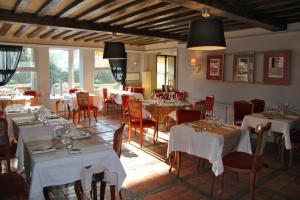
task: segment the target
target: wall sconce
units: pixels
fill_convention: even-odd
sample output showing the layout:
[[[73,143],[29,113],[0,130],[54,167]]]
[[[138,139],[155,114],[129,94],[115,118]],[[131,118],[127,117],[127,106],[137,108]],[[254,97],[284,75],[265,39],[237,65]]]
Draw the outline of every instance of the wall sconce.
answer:
[[[190,63],[193,69],[193,71],[197,72],[197,73],[201,71],[201,65],[199,64],[197,64],[197,62],[195,58],[191,58]]]

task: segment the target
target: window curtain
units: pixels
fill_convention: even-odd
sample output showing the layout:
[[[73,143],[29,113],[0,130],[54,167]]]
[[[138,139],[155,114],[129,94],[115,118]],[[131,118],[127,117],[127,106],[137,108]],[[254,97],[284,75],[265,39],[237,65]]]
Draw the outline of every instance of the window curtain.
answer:
[[[17,68],[20,58],[22,51],[22,46],[16,46],[0,45],[0,86],[3,86],[7,84],[13,76]]]
[[[125,87],[126,85],[126,81],[127,64],[127,59],[109,59],[110,68],[115,80]]]

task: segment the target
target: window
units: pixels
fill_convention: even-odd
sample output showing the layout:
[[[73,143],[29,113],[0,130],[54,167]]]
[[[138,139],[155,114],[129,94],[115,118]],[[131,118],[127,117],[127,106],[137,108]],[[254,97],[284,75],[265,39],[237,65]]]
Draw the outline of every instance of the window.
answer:
[[[27,47],[22,49],[22,53],[20,59],[17,70],[7,85],[10,86],[23,90],[31,89],[35,89],[36,77],[36,72],[34,60],[34,52],[33,48],[27,48]]]
[[[50,85],[51,93],[53,96],[66,94],[70,88],[80,88],[80,83],[79,74],[80,70],[79,59],[79,49],[72,50],[60,49],[50,49],[49,51],[50,79]]]
[[[107,88],[112,88],[116,83],[116,82],[111,72],[109,63],[108,59],[103,59],[103,51],[95,51],[95,59],[94,78],[94,89],[96,89],[96,90],[104,87]]]
[[[175,86],[175,75],[176,57],[174,56],[159,55],[158,57],[157,55],[157,83],[156,85],[157,89],[162,89],[162,85],[170,85]]]

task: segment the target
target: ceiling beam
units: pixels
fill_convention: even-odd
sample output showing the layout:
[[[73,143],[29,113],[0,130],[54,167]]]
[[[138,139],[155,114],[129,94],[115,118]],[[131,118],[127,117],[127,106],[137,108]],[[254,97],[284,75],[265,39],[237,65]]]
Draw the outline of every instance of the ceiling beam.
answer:
[[[8,31],[9,31],[12,26],[12,24],[8,23],[3,23],[2,27],[0,29],[0,36],[5,36]]]
[[[30,27],[30,25],[21,25],[19,29],[12,35],[15,37],[19,37],[27,31]]]
[[[15,4],[14,5],[13,10],[12,8],[13,12],[17,12],[16,11],[20,5],[20,3],[23,1],[21,0],[17,0]]]
[[[229,18],[259,27],[272,31],[286,30],[287,25],[284,21],[277,19],[271,17],[271,16],[263,14],[244,6],[231,4],[223,0],[163,0],[163,1],[174,4],[180,5],[193,10],[202,11],[203,7],[206,7],[210,9],[211,13],[217,16],[223,16]]]
[[[107,34],[106,32],[106,34],[95,36],[84,39],[85,42],[89,42],[95,40],[104,38],[111,37],[111,34]]]
[[[86,35],[85,35],[75,38],[74,37],[74,41],[78,41],[84,39],[88,37],[94,36],[100,34],[96,32],[92,32],[94,33],[90,33]]]
[[[86,31],[79,31],[77,32],[76,32],[70,35],[63,37],[63,40],[68,40],[72,38],[86,33]]]
[[[48,37],[49,37],[55,33],[56,30],[57,32],[57,29],[53,28],[55,29],[52,29],[41,35],[40,34],[40,39],[44,39]]]
[[[0,9],[0,20],[2,21],[22,23],[26,23],[45,26],[59,27],[66,28],[79,29],[97,31],[112,32],[137,35],[155,37],[170,39],[181,41],[186,41],[186,37],[179,36],[175,34],[168,33],[164,33],[153,31],[129,28],[124,28],[117,26],[111,26],[105,23],[92,23],[86,20],[78,21],[68,18],[57,18],[53,16],[37,16],[33,14],[25,13],[20,14],[14,13],[12,11],[4,9]]]
[[[37,15],[45,8],[53,1],[51,0],[46,0],[39,8],[35,13]]]
[[[56,14],[56,17],[60,17],[61,16],[76,6],[80,3],[84,1],[82,0],[76,0],[64,8],[59,12]]]
[[[67,30],[63,31],[57,34],[50,38],[54,40],[59,39],[64,35],[72,31],[73,30]]]
[[[42,26],[37,27],[35,30],[34,30],[28,34],[27,35],[28,38],[32,38],[36,36],[47,28],[48,27]]]

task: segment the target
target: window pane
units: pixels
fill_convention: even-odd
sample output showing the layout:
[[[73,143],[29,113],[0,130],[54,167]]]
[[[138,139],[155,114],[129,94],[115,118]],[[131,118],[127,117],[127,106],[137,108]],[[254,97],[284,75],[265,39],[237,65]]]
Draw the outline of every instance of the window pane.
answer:
[[[24,48],[23,47],[22,52],[18,66],[19,67],[34,67],[33,56],[33,49],[31,48]]]
[[[116,82],[109,68],[104,70],[99,70],[94,73],[94,89],[99,89],[104,87],[109,88],[111,88],[113,84],[117,83]]]
[[[95,68],[110,68],[108,59],[103,59],[103,51],[95,51]]]
[[[9,86],[13,86],[19,89],[33,89],[33,81],[35,80],[34,75],[35,77],[35,72],[21,72],[17,71],[13,76],[12,78],[7,85]]]
[[[160,89],[163,87],[161,86],[165,84],[165,57],[163,56],[157,56],[157,88]]]
[[[166,77],[167,75],[166,82],[167,80],[166,84],[169,85],[174,85],[175,69],[175,57],[168,56],[167,59],[167,73]]]
[[[69,87],[69,78],[68,65],[69,67],[68,58],[68,50],[50,49],[49,52],[50,72],[50,83],[51,91],[52,95],[61,95],[65,93],[68,93]]]
[[[79,49],[77,49],[73,51],[73,75],[72,88],[80,88],[80,80],[79,71],[80,73],[79,68]]]

